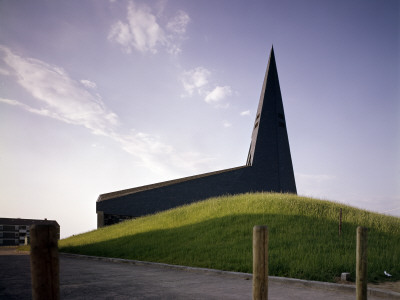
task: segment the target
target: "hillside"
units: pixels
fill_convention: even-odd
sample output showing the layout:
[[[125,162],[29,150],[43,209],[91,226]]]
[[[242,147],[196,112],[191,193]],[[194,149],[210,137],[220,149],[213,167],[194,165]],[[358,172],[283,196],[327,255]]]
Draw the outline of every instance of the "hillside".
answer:
[[[182,207],[103,228],[61,240],[59,244],[61,252],[66,252],[90,255],[114,257],[243,272],[252,272],[252,229],[254,225],[267,225],[269,229],[269,275],[324,281],[332,281],[343,272],[350,272],[355,279],[356,227],[361,226],[368,226],[368,276],[370,282],[388,280],[383,274],[385,270],[393,275],[392,280],[399,280],[400,253],[400,218],[382,215],[331,202],[285,194],[256,193],[214,198]],[[338,234],[339,208],[343,211],[342,236]]]

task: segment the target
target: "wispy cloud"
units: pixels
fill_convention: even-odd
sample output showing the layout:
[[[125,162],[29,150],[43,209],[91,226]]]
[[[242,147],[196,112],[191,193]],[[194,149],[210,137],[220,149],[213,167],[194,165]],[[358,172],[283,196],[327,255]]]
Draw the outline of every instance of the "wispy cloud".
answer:
[[[183,85],[185,92],[186,93],[182,95],[184,96],[192,96],[194,92],[196,92],[200,95],[204,93],[203,88],[208,84],[210,75],[211,73],[206,68],[200,67],[196,68],[188,71],[184,71],[181,77],[181,81]]]
[[[204,101],[217,107],[222,108],[220,107],[227,108],[230,104],[224,100],[233,94],[232,88],[229,86],[216,86],[212,88],[213,85],[210,82],[211,72],[207,69],[203,67],[198,67],[188,71],[184,71],[181,77],[181,82],[183,86],[185,92],[180,96],[185,97],[190,97],[196,94],[204,97]]]
[[[13,105],[17,105],[31,112],[49,116],[63,121],[72,124],[82,125],[89,129],[96,134],[105,134],[110,126],[113,127],[118,125],[119,121],[117,115],[111,111],[107,109],[99,96],[91,93],[82,87],[78,81],[71,79],[63,69],[36,59],[30,58],[24,58],[14,53],[6,47],[1,46],[0,49],[3,54],[3,60],[9,66],[11,70],[10,74],[15,76],[17,83],[30,93],[34,98],[40,102],[43,107],[39,109],[33,108],[25,104],[16,104],[15,99]]]
[[[169,20],[165,26],[161,25],[155,14],[153,14],[151,8],[144,4],[139,6],[133,2],[129,2],[127,9],[127,13],[126,20],[119,20],[113,24],[109,33],[108,39],[121,45],[123,49],[126,53],[131,53],[133,49],[143,53],[149,52],[152,53],[157,53],[160,48],[165,49],[168,53],[177,54],[181,52],[181,44],[188,24],[190,20],[189,14],[181,10],[177,12],[176,16]]]
[[[31,113],[33,113],[39,115],[53,118],[63,122],[70,123],[70,122],[55,112],[49,110],[44,108],[34,108],[28,105],[12,99],[0,98],[0,103],[8,104],[9,105],[19,107]]]
[[[167,23],[167,28],[170,32],[175,33],[179,35],[186,33],[186,28],[190,20],[190,19],[189,15],[185,12],[181,10],[180,10],[174,18]]]
[[[0,98],[0,103],[17,107],[34,114],[59,120],[66,123],[84,126],[94,134],[106,136],[118,143],[122,149],[134,156],[146,166],[155,172],[161,173],[170,172],[174,168],[179,171],[194,171],[205,168],[212,158],[202,156],[198,153],[184,153],[177,151],[174,147],[163,142],[159,136],[133,131],[126,134],[121,128],[119,117],[106,106],[98,94],[92,93],[97,84],[88,80],[74,80],[63,69],[36,59],[23,57],[16,54],[7,47],[0,46],[0,57],[8,68],[5,76],[13,76],[18,84],[26,90],[36,101],[30,105],[14,99]]]
[[[206,95],[205,100],[208,103],[213,103],[220,102],[230,95],[232,95],[232,90],[230,86],[217,86],[210,92]]]
[[[113,138],[119,142],[125,151],[133,155],[140,158],[143,165],[155,172],[161,174],[165,172],[167,166],[174,166],[174,169],[181,171],[197,171],[207,169],[210,163],[215,160],[211,157],[207,157],[197,152],[178,152],[173,146],[163,143],[160,137],[155,135],[152,135],[141,132],[132,131],[129,135],[114,135]]]
[[[250,114],[250,110],[245,110],[247,111],[243,111],[239,114],[242,116],[249,116]]]
[[[226,121],[223,122],[223,127],[228,128],[232,126],[232,124],[230,122]]]
[[[89,80],[80,80],[81,83],[87,88],[95,89],[97,87],[96,83]]]

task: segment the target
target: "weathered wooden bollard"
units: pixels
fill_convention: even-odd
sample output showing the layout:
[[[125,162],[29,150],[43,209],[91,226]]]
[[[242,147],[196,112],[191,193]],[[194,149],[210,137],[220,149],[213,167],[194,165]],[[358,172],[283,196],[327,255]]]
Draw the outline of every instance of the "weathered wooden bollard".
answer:
[[[31,249],[30,253],[32,288],[32,296],[33,300],[39,300],[58,299],[60,298],[59,287],[59,269],[58,244],[58,231],[55,225],[51,225],[37,224],[30,227],[30,239]]]
[[[368,282],[367,273],[367,228],[358,226],[357,230],[357,234],[356,255],[356,300],[367,300],[367,280]]]
[[[254,226],[253,231],[253,300],[268,300],[268,226]]]

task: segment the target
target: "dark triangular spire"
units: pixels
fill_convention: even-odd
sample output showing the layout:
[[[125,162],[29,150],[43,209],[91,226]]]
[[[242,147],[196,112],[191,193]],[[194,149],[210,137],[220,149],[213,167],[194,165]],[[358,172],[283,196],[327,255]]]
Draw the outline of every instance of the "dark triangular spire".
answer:
[[[268,182],[269,190],[296,193],[296,188],[291,157],[284,112],[273,47],[272,47],[263,85],[253,130],[251,143],[246,165],[256,168],[259,175],[259,180]]]

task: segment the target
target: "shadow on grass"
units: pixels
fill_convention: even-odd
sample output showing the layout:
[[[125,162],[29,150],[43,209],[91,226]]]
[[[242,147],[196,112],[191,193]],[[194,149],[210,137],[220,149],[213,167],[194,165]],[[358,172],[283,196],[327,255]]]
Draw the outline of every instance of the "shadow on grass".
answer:
[[[170,229],[162,229],[110,239],[106,241],[78,246],[69,246],[61,247],[60,251],[65,252],[89,255],[131,259],[242,272],[252,273],[252,229],[254,225],[267,225],[269,229],[269,275],[324,281],[333,281],[343,272],[350,272],[355,279],[356,228],[357,224],[343,223],[341,237],[338,233],[338,223],[315,217],[265,214],[249,214],[247,215],[231,215],[226,217],[211,219],[203,222]],[[400,265],[400,259],[396,250],[400,248],[400,238],[389,234],[376,231],[371,227],[368,234],[368,273],[369,281],[380,281],[384,280],[383,270],[395,272],[395,266]],[[394,275],[393,280],[400,279],[399,275]]]

